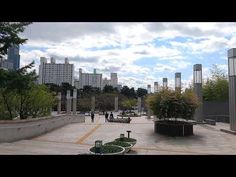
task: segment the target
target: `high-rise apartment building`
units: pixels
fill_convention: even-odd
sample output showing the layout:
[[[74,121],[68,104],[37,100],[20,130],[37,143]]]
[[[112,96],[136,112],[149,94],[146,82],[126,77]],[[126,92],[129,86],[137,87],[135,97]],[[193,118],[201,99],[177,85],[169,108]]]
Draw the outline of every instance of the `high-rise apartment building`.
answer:
[[[158,92],[158,82],[154,82],[154,93],[157,92]]]
[[[85,86],[89,86],[96,87],[100,89],[102,89],[102,74],[100,74],[96,73],[96,69],[95,68],[93,73],[82,73],[82,69],[80,67],[79,72],[79,88],[83,88]]]
[[[111,73],[110,78],[110,79],[105,78],[104,80],[103,78],[103,84],[102,84],[104,88],[106,86],[104,85],[109,85],[115,88],[118,88],[118,80],[117,73]]]
[[[56,63],[56,60],[53,58],[51,58],[51,63],[47,63],[47,58],[43,57],[40,58],[39,73],[39,84],[48,83],[52,83],[57,85],[61,85],[63,83],[68,83],[73,86],[74,86],[74,66],[73,64],[69,64],[69,61],[66,57],[65,59],[65,63]]]
[[[19,45],[13,45],[12,47],[8,48],[8,54],[7,52],[8,58],[8,62],[11,62],[13,64],[13,68],[14,70],[18,70],[20,67],[20,60],[19,49]]]

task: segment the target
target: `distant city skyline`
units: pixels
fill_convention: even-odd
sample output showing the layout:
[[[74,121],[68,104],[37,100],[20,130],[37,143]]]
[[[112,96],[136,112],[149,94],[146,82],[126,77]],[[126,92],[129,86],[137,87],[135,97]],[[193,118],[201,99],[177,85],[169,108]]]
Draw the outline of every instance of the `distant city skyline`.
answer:
[[[203,80],[209,75],[212,64],[216,64],[227,73],[227,49],[236,47],[236,23],[156,23],[34,23],[28,26],[22,36],[28,38],[28,42],[21,47],[21,66],[29,63],[33,60],[37,63],[35,68],[38,73],[38,66],[40,62],[40,57],[55,57],[60,63],[66,56],[75,66],[75,78],[79,77],[79,68],[82,68],[84,72],[92,72],[95,67],[99,73],[103,73],[103,78],[108,77],[113,72],[119,74],[119,82],[130,87],[140,88],[146,88],[149,83],[154,91],[154,82],[162,83],[162,78],[168,78],[168,87],[174,88],[175,78],[175,72],[181,72],[182,78],[182,86],[187,87],[192,81],[193,65],[198,63],[203,65]]]

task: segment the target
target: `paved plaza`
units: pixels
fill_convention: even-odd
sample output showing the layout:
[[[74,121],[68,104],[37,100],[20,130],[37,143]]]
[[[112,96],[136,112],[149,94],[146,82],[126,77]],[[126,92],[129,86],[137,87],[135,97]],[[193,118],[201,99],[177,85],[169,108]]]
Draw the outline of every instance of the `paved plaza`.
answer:
[[[195,155],[228,154],[236,154],[236,135],[225,133],[220,131],[221,128],[229,128],[229,124],[219,123],[215,126],[209,125],[194,125],[194,136],[188,137],[167,137],[154,133],[154,124],[152,119],[147,119],[146,116],[132,118],[131,124],[117,123],[113,123],[105,122],[104,115],[95,115],[95,119],[94,123],[91,123],[90,117],[86,116],[85,123],[78,123],[70,124],[43,135],[34,138],[30,140],[23,140],[11,143],[0,143],[0,154],[53,154],[51,155],[69,154],[73,155],[80,154],[88,154],[88,149],[94,145],[95,140],[103,140],[103,143],[109,142],[119,137],[120,134],[124,132],[127,137],[127,130],[131,130],[131,138],[137,139],[137,143],[128,154],[133,155],[139,154],[148,155],[157,155],[161,154],[168,155],[174,155],[191,154]]]

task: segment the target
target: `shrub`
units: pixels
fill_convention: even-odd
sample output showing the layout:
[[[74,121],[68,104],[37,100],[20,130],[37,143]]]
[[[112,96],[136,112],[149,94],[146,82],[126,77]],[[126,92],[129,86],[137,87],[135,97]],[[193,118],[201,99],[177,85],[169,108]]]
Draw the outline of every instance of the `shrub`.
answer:
[[[106,143],[103,145],[115,145],[123,147],[127,148],[125,147],[129,147],[132,145],[126,142],[120,141],[113,141],[111,142]]]
[[[117,146],[113,146],[103,145],[101,148],[101,152],[102,154],[109,153],[114,153],[121,152],[123,149],[121,147]],[[90,151],[95,152],[95,147],[91,147],[93,148],[90,148]]]
[[[115,141],[119,141],[130,142],[135,142],[136,140],[136,139],[124,137],[125,138],[119,138],[115,139]]]
[[[190,119],[193,117],[195,110],[199,104],[199,103],[196,96],[193,92],[193,91],[189,90],[182,93],[168,89],[165,89],[158,92],[148,96],[147,100],[146,101],[147,105],[159,119],[172,118],[177,118]]]

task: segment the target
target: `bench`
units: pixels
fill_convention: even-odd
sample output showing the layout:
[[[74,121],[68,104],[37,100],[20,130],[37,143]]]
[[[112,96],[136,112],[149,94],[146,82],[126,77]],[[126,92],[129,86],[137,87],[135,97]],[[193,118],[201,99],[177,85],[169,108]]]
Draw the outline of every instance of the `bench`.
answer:
[[[208,124],[212,125],[216,125],[216,121],[212,119],[205,119],[205,122]]]
[[[115,119],[108,119],[108,122],[112,122],[123,123],[130,123],[131,121],[131,119],[125,118],[117,118]]]

